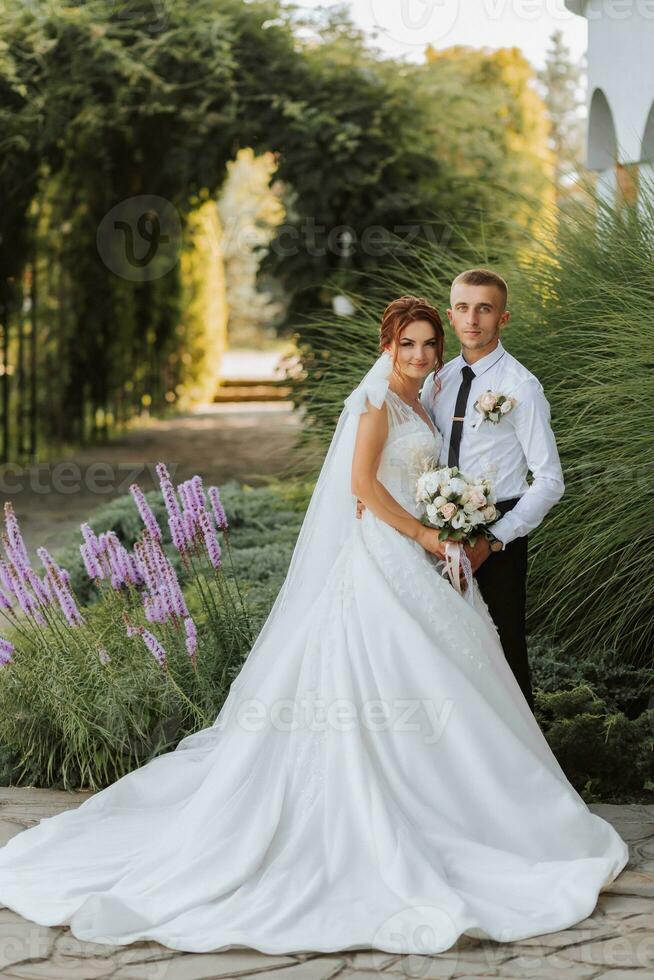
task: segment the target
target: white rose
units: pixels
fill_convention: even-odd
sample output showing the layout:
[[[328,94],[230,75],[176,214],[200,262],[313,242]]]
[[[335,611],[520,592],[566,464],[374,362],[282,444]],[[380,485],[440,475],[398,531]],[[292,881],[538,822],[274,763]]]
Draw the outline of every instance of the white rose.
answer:
[[[451,524],[454,529],[463,529],[466,525],[466,516],[464,512],[460,511],[452,518]]]
[[[428,472],[421,477],[422,485],[425,492],[429,494],[433,494],[437,492],[439,488],[439,481],[436,474],[433,472]]]
[[[486,495],[478,488],[474,488],[471,492],[469,501],[471,508],[476,510],[486,505]]]
[[[455,504],[451,502],[448,502],[440,508],[440,512],[443,517],[445,521],[450,521],[454,516],[457,512],[457,508]]]
[[[514,398],[507,398],[500,407],[500,411],[502,415],[506,415],[511,411],[514,406]]]
[[[495,507],[491,504],[484,508],[481,513],[487,522],[494,521],[497,515],[497,511]]]
[[[487,392],[479,398],[479,407],[485,412],[489,412],[493,410],[497,403],[497,396],[491,392]]]
[[[443,506],[448,502],[446,497],[440,495],[435,498],[433,502],[436,508],[439,508]]]
[[[452,477],[447,485],[447,492],[454,494],[460,494],[464,492],[467,488],[467,484],[462,478],[456,477]]]

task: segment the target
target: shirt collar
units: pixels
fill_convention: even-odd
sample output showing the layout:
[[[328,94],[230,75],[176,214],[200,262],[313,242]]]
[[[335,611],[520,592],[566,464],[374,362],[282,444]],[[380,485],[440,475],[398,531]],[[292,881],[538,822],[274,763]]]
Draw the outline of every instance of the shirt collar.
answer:
[[[469,365],[475,373],[475,377],[478,377],[493,366],[506,352],[500,339],[496,348],[473,364]],[[457,358],[457,366],[459,371],[468,363],[461,352]]]

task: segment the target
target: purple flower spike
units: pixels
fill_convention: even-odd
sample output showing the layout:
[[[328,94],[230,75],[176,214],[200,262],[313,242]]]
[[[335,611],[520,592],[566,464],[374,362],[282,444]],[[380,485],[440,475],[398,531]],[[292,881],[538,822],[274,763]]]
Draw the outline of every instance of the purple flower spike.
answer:
[[[142,636],[147,647],[161,665],[165,665],[166,661],[166,652],[155,636],[147,630],[143,630]]]
[[[152,537],[157,539],[162,540],[162,532],[141,488],[135,483],[130,486],[130,491],[136,503],[140,515],[145,525]]]
[[[143,627],[134,627],[128,624],[127,629],[128,636],[140,635],[143,639],[147,647],[157,660],[162,666],[166,666],[166,652],[155,636]]]
[[[0,559],[0,582],[5,590],[13,593],[13,587],[8,565],[6,561]]]
[[[225,510],[220,498],[219,488],[214,485],[208,488],[208,493],[217,527],[224,532],[228,532],[229,526]]]
[[[181,518],[181,511],[170,476],[166,467],[161,461],[155,468],[160,481],[160,486],[168,514],[169,522],[171,517]]]
[[[6,501],[4,505],[5,523],[8,537],[18,565],[26,568],[30,567],[30,562],[17,519],[11,501]]]
[[[10,566],[10,572],[12,579],[12,591],[18,600],[21,609],[25,614],[30,615],[37,607],[37,603],[33,596],[26,589],[22,580],[13,566]]]
[[[185,510],[183,517],[183,523],[187,541],[191,543],[195,540],[197,521],[192,511]]]
[[[192,496],[195,501],[197,509],[205,509],[206,505],[206,501],[203,486],[203,482],[202,477],[196,474],[191,479],[190,483]]]
[[[88,541],[80,546],[79,550],[84,561],[86,571],[89,577],[93,579],[99,579],[103,578],[103,574],[96,557],[92,550],[92,545]]]
[[[166,610],[161,601],[160,596],[145,596],[143,602],[147,621],[153,623],[165,623],[168,618]]]
[[[193,659],[195,658],[197,651],[197,633],[195,625],[191,617],[185,617],[184,622],[186,637],[186,647],[188,655]]]
[[[206,511],[202,511],[199,516],[200,522],[209,559],[215,569],[220,569],[221,565],[221,551],[217,536]]]
[[[2,590],[0,590],[0,608],[7,610],[12,610],[13,608],[12,602]]]
[[[89,554],[96,558],[99,557],[103,550],[100,540],[93,531],[87,522],[80,524],[80,528],[85,542],[88,547]]]
[[[0,638],[0,666],[3,666],[14,661],[12,655],[14,651],[13,645],[7,639]]]
[[[51,591],[56,597],[67,621],[70,626],[83,625],[85,622],[68,587],[71,578],[67,571],[59,567],[47,550],[41,547],[36,550],[38,555],[45,567]]]
[[[192,540],[185,531],[185,524],[181,515],[178,517],[173,515],[169,519],[169,525],[171,533],[171,537],[174,545],[180,554],[184,554],[186,550],[187,542]]]
[[[27,577],[29,582],[32,587],[35,594],[39,601],[43,605],[49,605],[51,601],[51,597],[49,592],[37,573],[30,567],[27,571]]]

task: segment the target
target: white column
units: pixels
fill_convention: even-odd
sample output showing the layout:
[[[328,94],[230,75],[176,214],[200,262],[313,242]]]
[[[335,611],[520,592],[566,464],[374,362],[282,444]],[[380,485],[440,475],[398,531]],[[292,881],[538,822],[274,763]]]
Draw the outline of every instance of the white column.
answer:
[[[609,168],[598,172],[597,181],[597,193],[599,198],[606,203],[609,207],[613,207],[616,201],[617,191],[617,170],[615,166]]]
[[[639,182],[638,201],[639,211],[643,221],[648,221],[650,225],[654,225],[654,163],[648,162],[641,162],[639,165]]]

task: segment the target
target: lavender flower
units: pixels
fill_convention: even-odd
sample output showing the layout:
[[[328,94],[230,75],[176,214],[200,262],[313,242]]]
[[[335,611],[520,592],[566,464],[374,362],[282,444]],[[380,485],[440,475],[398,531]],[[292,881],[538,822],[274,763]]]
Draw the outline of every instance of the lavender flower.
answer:
[[[171,517],[181,518],[181,512],[174,488],[167,469],[164,463],[160,462],[155,468],[160,481],[160,485],[167,511],[169,520],[169,525]]]
[[[50,586],[67,621],[70,626],[82,625],[85,621],[77,606],[69,587],[70,576],[64,569],[60,568],[46,549],[42,547],[37,549],[37,553],[45,567]]]
[[[37,607],[37,603],[34,597],[27,591],[22,580],[13,565],[9,566],[12,583],[12,592],[16,597],[22,611],[30,616]]]
[[[169,517],[169,525],[171,533],[171,537],[174,545],[180,554],[184,554],[186,550],[187,541],[191,541],[193,534],[189,536],[182,515],[178,516],[173,516]]]
[[[197,651],[197,630],[191,617],[185,617],[184,622],[186,637],[186,647],[189,657],[193,660],[195,659]]]
[[[4,505],[5,520],[5,524],[10,543],[17,560],[18,565],[26,568],[30,566],[30,562],[17,519],[11,501],[6,501]]]
[[[145,525],[152,537],[157,539],[162,540],[162,532],[141,488],[134,482],[130,487],[130,491],[136,503],[140,515]]]
[[[204,541],[210,561],[215,569],[220,569],[221,565],[221,551],[218,539],[207,512],[203,510],[199,514],[200,524],[204,537]]]
[[[161,665],[166,666],[167,661],[166,656],[166,652],[155,636],[143,627],[139,626],[135,627],[128,623],[127,628],[127,635],[131,637],[136,635],[140,635],[144,641],[147,647]]]
[[[224,532],[228,532],[229,526],[225,510],[221,501],[218,487],[212,486],[208,488],[208,493],[217,527]]]
[[[183,523],[187,541],[191,544],[193,543],[196,537],[197,524],[197,520],[192,511],[186,510],[183,515]]]
[[[205,509],[206,505],[206,501],[203,486],[203,482],[202,477],[196,474],[190,479],[191,495],[195,502],[197,510]]]
[[[152,623],[166,623],[168,616],[166,608],[165,608],[159,595],[152,596],[146,595],[143,600],[146,620]]]
[[[84,562],[85,568],[88,575],[91,579],[100,579],[104,577],[102,570],[94,552],[92,544],[88,541],[78,547]]]
[[[27,578],[38,600],[42,605],[46,606],[50,604],[52,600],[50,591],[46,589],[44,584],[37,573],[31,568],[31,567],[27,569]]]
[[[3,666],[14,661],[13,660],[12,655],[14,651],[14,646],[7,640],[0,637],[0,666]]]
[[[97,558],[101,553],[103,549],[99,539],[93,531],[88,522],[83,522],[80,527],[84,540],[88,547],[89,554]]]
[[[0,582],[5,589],[10,592],[13,592],[13,587],[8,565],[6,561],[0,559]]]
[[[155,636],[144,628],[141,634],[147,647],[157,660],[163,667],[166,663],[166,652]]]
[[[13,605],[11,601],[4,592],[0,589],[0,608],[10,611],[13,609]]]

